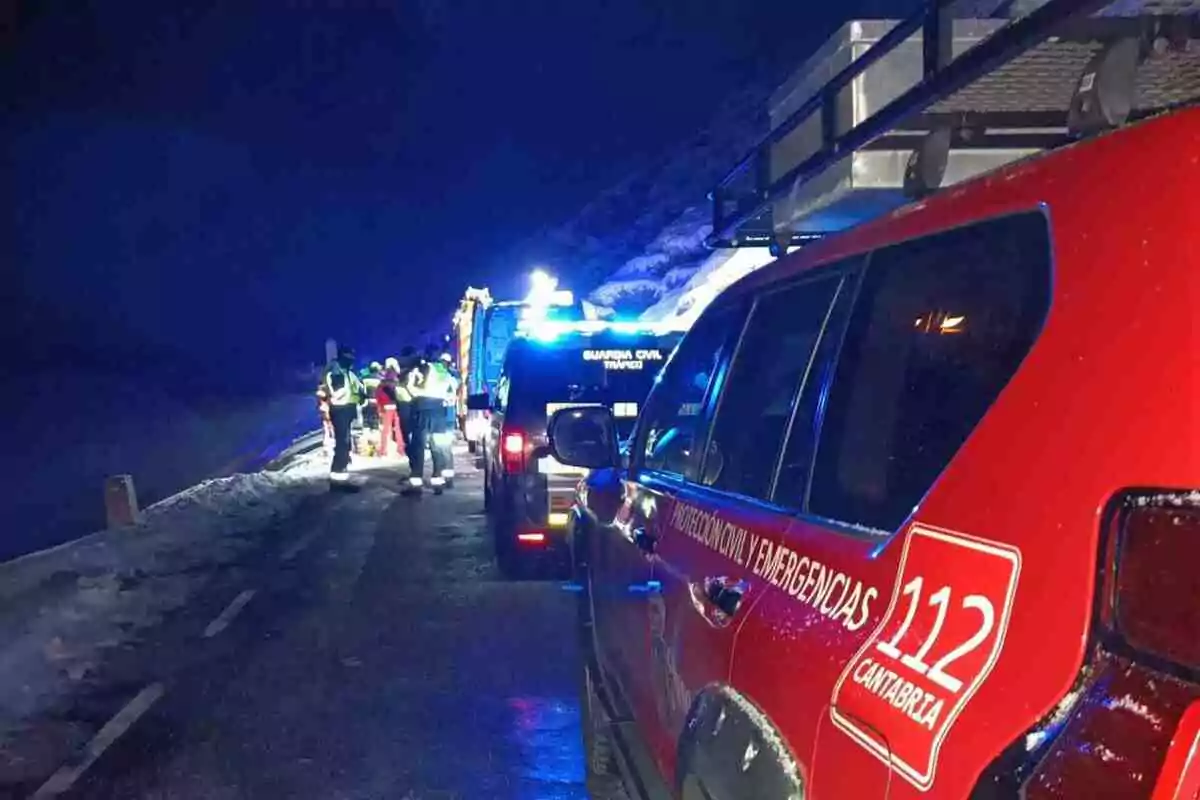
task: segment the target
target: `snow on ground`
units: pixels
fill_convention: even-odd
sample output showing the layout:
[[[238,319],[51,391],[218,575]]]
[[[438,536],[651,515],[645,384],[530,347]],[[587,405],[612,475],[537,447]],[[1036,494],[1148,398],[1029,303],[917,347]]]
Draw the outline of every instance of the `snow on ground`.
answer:
[[[209,480],[148,507],[140,524],[102,531],[55,548],[0,564],[0,772],[9,767],[6,749],[20,737],[27,721],[70,693],[100,661],[105,651],[131,640],[188,601],[212,574],[210,568],[231,562],[270,533],[272,524],[288,516],[304,497],[327,489],[327,454],[319,447],[296,455],[273,470]]]

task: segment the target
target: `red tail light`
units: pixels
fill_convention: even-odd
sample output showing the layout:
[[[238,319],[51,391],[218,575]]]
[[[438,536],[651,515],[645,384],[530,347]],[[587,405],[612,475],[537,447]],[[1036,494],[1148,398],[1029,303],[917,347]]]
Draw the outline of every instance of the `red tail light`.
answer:
[[[1069,797],[1119,797],[1134,800],[1150,798],[1161,775],[1167,784],[1191,785],[1193,765],[1189,764],[1200,727],[1187,721],[1184,714],[1200,700],[1200,572],[1195,567],[1195,556],[1200,550],[1200,492],[1131,492],[1117,500],[1107,514],[1100,563],[1100,596],[1092,633],[1093,647],[1075,688],[1051,717],[1034,728],[995,763],[986,782],[1019,790],[1029,800]],[[1160,785],[1154,799],[1183,797]]]
[[[544,544],[546,540],[545,534],[541,532],[526,532],[524,533],[519,533],[517,536],[518,541],[527,544]]]
[[[1125,514],[1124,524],[1118,530],[1113,605],[1113,621],[1117,632],[1136,650],[1165,659],[1187,668],[1200,669],[1200,571],[1197,567],[1197,558],[1200,554],[1200,493],[1187,502],[1188,496],[1168,495],[1135,499],[1137,505]]]
[[[524,471],[525,467],[526,443],[526,438],[521,432],[506,430],[502,432],[502,441],[501,452],[503,465],[507,473],[518,473]]]

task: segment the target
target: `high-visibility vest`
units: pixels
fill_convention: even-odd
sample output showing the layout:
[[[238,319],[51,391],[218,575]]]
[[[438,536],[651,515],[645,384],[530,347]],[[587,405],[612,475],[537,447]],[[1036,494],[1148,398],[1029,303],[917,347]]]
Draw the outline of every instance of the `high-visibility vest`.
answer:
[[[365,392],[362,382],[352,371],[335,366],[328,370],[325,377],[325,386],[329,394],[329,402],[333,406],[359,405]],[[335,388],[334,382],[335,374],[342,376],[342,386]]]
[[[454,388],[453,379],[449,372],[444,365],[438,362],[428,364],[424,369],[420,382],[415,387],[415,395],[421,397],[442,400],[447,400],[452,396]]]
[[[374,404],[376,392],[382,381],[379,377],[372,375],[362,379],[364,389],[365,397],[368,403]]]

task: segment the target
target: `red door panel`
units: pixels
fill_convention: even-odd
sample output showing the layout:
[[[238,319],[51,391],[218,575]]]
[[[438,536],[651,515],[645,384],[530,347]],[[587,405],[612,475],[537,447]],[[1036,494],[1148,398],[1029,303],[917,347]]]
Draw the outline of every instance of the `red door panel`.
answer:
[[[660,698],[654,747],[664,774],[674,776],[676,749],[692,700],[708,685],[729,682],[734,646],[749,611],[762,595],[763,581],[750,570],[752,556],[771,530],[786,524],[786,518],[751,504],[723,498],[718,505],[714,500],[718,494],[690,488],[661,491],[656,556],[656,576],[662,587],[662,625],[652,655],[663,680],[656,694]]]
[[[795,519],[761,541],[748,566],[762,585],[763,596],[743,623],[733,665],[732,684],[762,705],[784,737],[808,778],[810,798],[884,798],[890,779],[888,767],[834,727],[829,715],[833,688],[844,667],[869,636],[884,612],[896,565],[885,555],[872,559],[873,542],[843,535]]]

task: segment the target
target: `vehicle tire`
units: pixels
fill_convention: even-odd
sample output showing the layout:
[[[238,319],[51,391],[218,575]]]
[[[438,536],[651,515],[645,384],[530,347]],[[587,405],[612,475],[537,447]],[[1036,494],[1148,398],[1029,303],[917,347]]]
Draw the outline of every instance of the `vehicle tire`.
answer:
[[[474,455],[477,451],[477,442],[472,440],[468,440],[467,445],[468,453]]]
[[[510,579],[516,579],[522,577],[524,570],[524,561],[515,541],[515,531],[511,516],[502,506],[493,499],[491,511],[489,517],[491,524],[495,552],[497,563],[503,576]]]
[[[616,760],[616,747],[606,713],[597,693],[591,668],[586,665],[581,670],[580,709],[585,771],[585,779],[588,796],[594,800],[619,800],[627,797]]]

